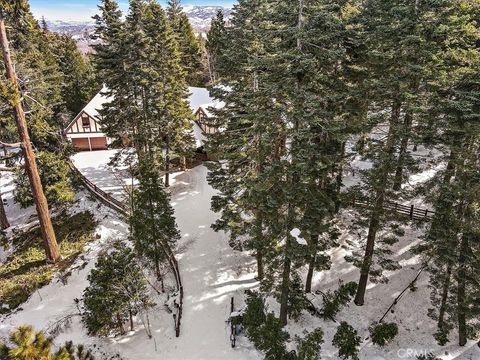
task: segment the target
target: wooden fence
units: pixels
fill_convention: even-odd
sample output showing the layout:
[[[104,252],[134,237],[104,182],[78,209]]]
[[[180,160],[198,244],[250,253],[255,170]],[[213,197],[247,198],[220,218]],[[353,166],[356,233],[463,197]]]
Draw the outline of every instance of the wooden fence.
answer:
[[[384,211],[390,211],[394,212],[398,214],[408,216],[412,220],[431,220],[435,213],[433,210],[415,207],[414,205],[405,205],[393,202],[385,202],[384,207]],[[354,206],[358,206],[370,208],[372,204],[369,200],[356,198],[352,200]]]
[[[124,216],[128,216],[128,207],[122,202],[116,199],[110,194],[104,191],[94,184],[88,179],[71,163],[70,166],[72,170],[90,193],[93,195],[105,205]],[[167,257],[170,266],[174,276],[178,294],[180,299],[176,305],[176,311],[173,315],[174,319],[174,325],[176,337],[180,337],[180,331],[183,309],[183,305],[184,291],[181,279],[178,263],[172,250],[168,244],[163,244]]]

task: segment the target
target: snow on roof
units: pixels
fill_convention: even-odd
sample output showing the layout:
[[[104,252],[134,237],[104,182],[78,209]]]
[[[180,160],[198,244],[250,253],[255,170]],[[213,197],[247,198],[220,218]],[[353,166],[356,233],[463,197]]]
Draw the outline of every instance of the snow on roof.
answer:
[[[109,90],[104,86],[100,92],[87,104],[83,110],[83,111],[89,115],[94,118],[99,119],[99,110],[101,110],[102,109],[104,104],[109,102],[110,98],[104,95],[104,93]]]
[[[188,98],[189,104],[191,109],[193,113],[197,112],[200,107],[208,115],[206,116],[211,116],[207,108],[212,107],[218,108],[223,107],[223,103],[220,102],[211,97],[209,91],[205,88],[193,87],[189,87],[188,90],[190,94]],[[99,118],[99,112],[103,107],[104,104],[110,101],[109,97],[105,96],[105,92],[107,92],[108,88],[104,86],[100,92],[88,103],[82,111],[94,118]]]
[[[223,107],[224,103],[217,100],[211,97],[209,92],[206,88],[192,87],[187,88],[191,94],[188,99],[192,112],[196,113],[200,107],[209,118],[213,114],[211,114],[208,109],[213,108],[219,109]]]
[[[210,95],[209,91],[205,88],[193,87],[189,87],[188,89],[191,94],[188,99],[190,107],[193,113],[195,113],[199,108],[204,106],[213,102],[213,100],[210,96]]]

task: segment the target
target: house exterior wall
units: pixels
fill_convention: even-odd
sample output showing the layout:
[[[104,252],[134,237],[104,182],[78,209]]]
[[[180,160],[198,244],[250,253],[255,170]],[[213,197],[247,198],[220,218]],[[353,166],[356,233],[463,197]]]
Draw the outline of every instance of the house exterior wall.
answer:
[[[207,134],[213,134],[219,131],[216,129],[208,126],[207,124],[208,120],[208,116],[207,115],[203,110],[202,108],[199,108],[195,115],[197,124],[198,124],[202,131]]]
[[[69,125],[65,130],[65,135],[72,143],[77,150],[84,151],[106,149],[111,142],[102,131],[101,127],[98,121],[90,116],[83,110]]]
[[[73,134],[98,133],[102,133],[100,126],[97,121],[90,116],[86,112],[81,112],[76,118],[74,122],[70,124],[66,130],[66,134]]]

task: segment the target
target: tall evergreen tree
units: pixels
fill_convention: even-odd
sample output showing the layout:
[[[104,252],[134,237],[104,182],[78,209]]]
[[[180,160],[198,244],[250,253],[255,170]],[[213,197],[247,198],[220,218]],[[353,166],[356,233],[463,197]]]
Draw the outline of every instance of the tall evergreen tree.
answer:
[[[457,327],[460,346],[465,345],[468,338],[474,338],[479,331],[475,319],[480,312],[475,299],[478,295],[478,277],[473,269],[478,266],[479,246],[474,239],[478,238],[478,204],[479,200],[478,189],[479,133],[478,108],[480,101],[478,64],[479,60],[478,33],[467,31],[479,19],[478,2],[447,2],[448,7],[440,15],[437,36],[438,43],[441,44],[431,65],[436,81],[431,81],[430,118],[424,129],[424,138],[431,145],[443,145],[443,153],[441,159],[447,166],[436,175],[427,188],[429,197],[435,204],[435,214],[424,241],[417,249],[423,252],[430,272],[432,308],[429,313],[437,322],[436,340],[443,346],[448,340],[451,330]]]
[[[187,81],[190,86],[202,86],[203,76],[201,58],[202,56],[199,42],[195,36],[193,29],[187,16],[183,11],[180,0],[169,0],[167,7],[167,14],[172,29],[175,35],[182,66],[187,75]]]
[[[229,44],[222,55],[222,61],[234,69],[223,81],[230,90],[217,89],[218,96],[227,104],[224,110],[218,112],[217,124],[226,130],[210,140],[226,162],[213,166],[209,180],[222,194],[213,199],[213,209],[222,211],[222,217],[214,228],[230,230],[233,245],[245,245],[256,252],[260,278],[263,273],[263,262],[268,261],[266,278],[263,283],[265,289],[277,290],[281,306],[280,320],[285,325],[288,315],[293,315],[292,300],[294,296],[293,270],[306,263],[310,264],[309,289],[314,268],[328,268],[328,257],[317,255],[332,245],[328,222],[334,212],[334,194],[337,170],[334,163],[341,161],[341,145],[346,122],[342,119],[341,85],[338,81],[338,66],[343,44],[341,8],[332,4],[305,4],[301,2],[269,2],[241,1],[235,9],[232,27],[228,29]],[[319,44],[332,43],[327,49]],[[242,137],[237,136],[241,129]]]
[[[187,95],[187,87],[174,35],[163,10],[157,2],[131,1],[130,11],[124,24],[120,21],[120,14],[111,3],[108,11],[105,6],[97,28],[98,35],[108,40],[103,45],[111,44],[103,50],[105,54],[96,58],[97,67],[109,69],[110,57],[115,59],[114,68],[118,65],[118,73],[105,81],[112,99],[101,112],[105,119],[105,131],[110,137],[120,139],[126,136],[133,142],[140,163],[144,157],[152,155],[158,165],[166,171],[165,185],[169,186],[169,173],[172,160],[183,161],[192,148],[193,140],[190,122],[191,112],[185,99]],[[104,76],[108,75],[110,70],[105,70]],[[115,19],[108,22],[105,19]],[[139,53],[138,47],[143,48]]]
[[[50,78],[56,71],[53,63],[51,68],[49,61],[54,58],[46,56],[38,60],[39,50],[48,49],[43,33],[38,27],[38,23],[34,21],[29,9],[27,2],[7,2],[0,10],[0,30],[3,62],[5,66],[5,73],[6,81],[2,86],[3,100],[7,111],[13,111],[13,119],[17,129],[16,135],[20,141],[27,174],[42,231],[47,257],[50,262],[56,262],[60,259],[60,255],[49,213],[48,205],[39,176],[32,141],[41,147],[42,143],[39,139],[51,138],[53,144],[60,145],[58,134],[48,132],[54,123],[55,105],[48,104],[46,98],[35,100],[34,96],[52,92],[51,96],[55,94],[56,78]],[[14,36],[11,47],[6,28],[6,21],[12,24],[12,28],[22,31],[21,33],[13,32]],[[27,90],[32,88],[30,81],[47,79],[52,81],[46,84],[42,83],[33,88],[35,92],[33,96],[29,95]],[[18,67],[25,66],[24,71],[17,72],[14,62],[17,58],[22,60],[17,62]],[[24,108],[28,109],[31,114],[28,126],[26,119]],[[36,41],[28,42],[32,40],[25,36],[25,32],[33,36]],[[25,62],[24,54],[36,64]],[[28,102],[23,100],[27,98],[31,100],[31,109]],[[20,57],[12,57],[12,52]],[[41,100],[45,101],[47,105],[43,106]],[[50,115],[50,123],[45,120]],[[36,68],[35,64],[44,67]],[[19,82],[22,75],[26,76]],[[34,135],[30,137],[29,131]],[[49,100],[55,101],[55,97]]]
[[[210,29],[207,34],[206,46],[208,67],[209,74],[211,83],[215,83],[218,79],[221,66],[219,59],[222,53],[225,49],[227,39],[226,32],[226,24],[224,18],[223,11],[219,10],[214,18],[212,18],[211,23]]]
[[[365,54],[363,57],[369,76],[368,90],[374,100],[370,109],[367,121],[386,131],[387,135],[381,139],[370,137],[365,157],[373,163],[372,169],[362,172],[363,185],[359,186],[357,196],[369,202],[368,212],[361,211],[368,229],[363,256],[358,252],[347,258],[360,268],[361,273],[355,301],[356,305],[363,305],[369,276],[374,281],[385,281],[381,274],[386,269],[393,270],[399,267],[389,256],[391,253],[390,246],[397,241],[402,232],[395,218],[383,210],[388,201],[394,201],[400,196],[398,182],[402,179],[401,171],[405,165],[406,149],[409,139],[414,113],[418,107],[419,87],[429,55],[425,34],[430,30],[428,24],[429,14],[436,5],[428,2],[405,2],[394,0],[390,1],[368,1],[362,9],[361,23]],[[381,236],[382,230],[387,226],[392,230],[385,236]],[[402,21],[396,21],[400,13]],[[401,150],[397,157],[397,149]]]
[[[152,164],[155,160],[151,157],[150,162],[144,162],[140,164],[139,179],[139,184],[134,193],[133,202],[134,206],[130,220],[131,234],[131,239],[134,244],[136,252],[147,262],[154,271],[158,280],[162,281],[162,289],[163,287],[163,279],[162,268],[164,264],[171,265],[173,254],[171,250],[179,239],[180,234],[176,226],[173,209],[169,202],[169,195],[165,193],[163,185],[155,168]]]
[[[53,50],[57,58],[59,65],[59,70],[63,75],[61,95],[65,103],[65,107],[71,118],[80,112],[80,111],[90,100],[98,92],[99,88],[95,80],[92,64],[82,55],[78,49],[75,40],[68,34],[60,35],[53,33],[49,35],[55,46]]]

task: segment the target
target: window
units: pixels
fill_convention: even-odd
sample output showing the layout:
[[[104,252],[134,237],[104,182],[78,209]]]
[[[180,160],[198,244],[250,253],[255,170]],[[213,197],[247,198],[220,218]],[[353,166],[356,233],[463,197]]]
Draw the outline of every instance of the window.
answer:
[[[83,114],[85,115],[82,115],[82,126],[85,127],[90,127],[90,120],[88,116],[88,115]]]

